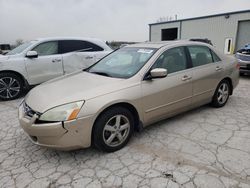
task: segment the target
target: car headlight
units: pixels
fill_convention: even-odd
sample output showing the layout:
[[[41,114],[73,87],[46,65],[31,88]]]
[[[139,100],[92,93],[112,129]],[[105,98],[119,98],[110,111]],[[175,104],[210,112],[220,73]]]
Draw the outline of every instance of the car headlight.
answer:
[[[39,118],[39,120],[46,121],[66,121],[76,119],[79,112],[80,112],[81,108],[84,103],[84,101],[77,101],[79,102],[75,102],[66,104],[59,106],[56,107],[49,110],[42,114]]]

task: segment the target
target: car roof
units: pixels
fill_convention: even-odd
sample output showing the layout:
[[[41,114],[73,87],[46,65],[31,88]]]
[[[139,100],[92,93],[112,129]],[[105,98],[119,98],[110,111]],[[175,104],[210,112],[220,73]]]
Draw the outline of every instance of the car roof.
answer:
[[[194,41],[184,40],[175,40],[173,41],[168,41],[152,42],[146,42],[138,43],[126,46],[127,47],[132,47],[149,48],[156,48],[158,49],[165,46],[180,45],[196,45],[211,46],[203,42]]]
[[[84,37],[83,37],[40,37],[42,38],[38,38],[34,40],[42,41],[57,40],[87,40],[94,41],[92,40],[96,41],[100,41],[105,42],[107,41],[96,38]]]
[[[46,37],[42,38],[38,38],[33,41],[36,41],[43,42],[57,40],[80,40],[92,42],[100,46],[104,49],[107,50],[111,50],[111,48],[107,45],[105,40],[103,40],[96,38],[79,37],[78,37]]]

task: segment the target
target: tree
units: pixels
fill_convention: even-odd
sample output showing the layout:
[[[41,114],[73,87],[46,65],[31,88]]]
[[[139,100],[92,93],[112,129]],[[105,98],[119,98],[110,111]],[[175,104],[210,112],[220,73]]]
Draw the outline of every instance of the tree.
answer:
[[[24,39],[17,39],[15,43],[15,46],[18,46],[24,43],[23,40]]]

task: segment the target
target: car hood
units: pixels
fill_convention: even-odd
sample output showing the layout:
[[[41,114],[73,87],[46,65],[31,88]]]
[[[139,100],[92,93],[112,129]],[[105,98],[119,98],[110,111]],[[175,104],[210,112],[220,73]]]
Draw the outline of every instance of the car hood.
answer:
[[[7,60],[11,57],[10,56],[4,55],[0,55],[0,62],[2,62]]]
[[[115,78],[107,77],[99,75],[86,72],[80,72],[55,79],[42,84],[34,88],[29,92],[25,98],[25,102],[34,110],[41,113],[45,112],[47,110],[60,105],[77,101],[83,100],[87,100],[119,90],[125,87],[126,80],[124,79]]]
[[[14,55],[0,55],[0,62],[8,62],[13,59],[23,57],[23,55],[21,54],[18,54]]]

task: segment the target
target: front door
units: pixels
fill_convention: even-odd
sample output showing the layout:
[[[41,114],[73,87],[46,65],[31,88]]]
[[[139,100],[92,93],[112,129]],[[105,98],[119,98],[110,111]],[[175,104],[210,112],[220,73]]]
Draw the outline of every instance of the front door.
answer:
[[[189,69],[187,69],[188,65],[184,47],[175,47],[177,48],[170,49],[162,53],[162,55],[158,58],[154,64],[151,69],[158,68],[163,68],[167,69],[168,73],[167,77],[163,78],[150,80],[146,80],[142,81],[142,87],[143,101],[142,101],[144,113],[144,118],[145,124],[151,123],[157,120],[182,111],[190,107],[191,103],[192,95],[192,71]]]
[[[62,55],[58,54],[58,42],[56,41],[48,41],[50,42],[45,42],[37,45],[37,46],[32,49],[32,51],[36,51],[38,53],[38,57],[36,58],[28,58],[26,57],[25,61],[26,67],[28,74],[29,83],[33,85],[41,83],[57,77],[63,75],[62,59]]]

